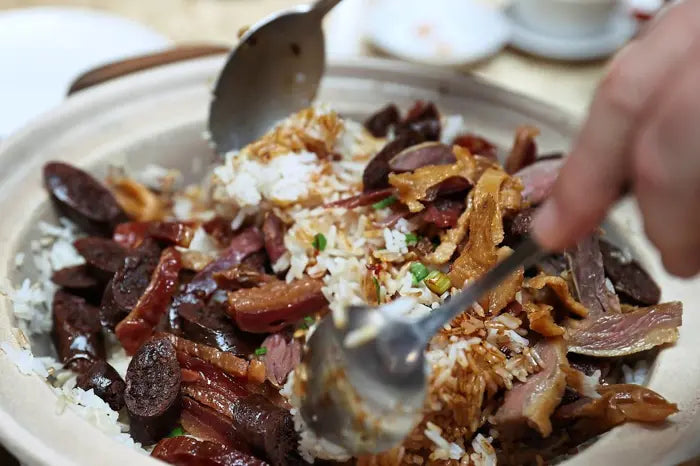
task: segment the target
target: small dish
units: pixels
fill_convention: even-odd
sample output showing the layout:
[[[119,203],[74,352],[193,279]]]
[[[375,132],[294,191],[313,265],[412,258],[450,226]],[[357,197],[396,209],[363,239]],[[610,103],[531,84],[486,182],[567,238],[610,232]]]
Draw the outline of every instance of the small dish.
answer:
[[[370,6],[366,34],[370,42],[381,51],[408,61],[433,65],[451,66],[465,64],[482,60],[500,51],[507,43],[509,35],[508,23],[500,10],[471,0],[433,0],[429,2],[421,0],[379,0]]]
[[[507,12],[511,20],[511,45],[520,50],[535,55],[551,59],[571,61],[583,61],[604,58],[615,52],[635,35],[637,28],[635,21],[630,17],[621,13],[615,15],[604,25],[604,29],[597,34],[564,36],[547,33],[540,30],[536,30],[522,23],[512,9]]]
[[[620,10],[621,4],[620,0],[520,0],[513,3],[510,10],[511,15],[519,20],[519,23],[531,29],[551,36],[574,37],[581,37],[597,35],[607,32],[609,20]]]

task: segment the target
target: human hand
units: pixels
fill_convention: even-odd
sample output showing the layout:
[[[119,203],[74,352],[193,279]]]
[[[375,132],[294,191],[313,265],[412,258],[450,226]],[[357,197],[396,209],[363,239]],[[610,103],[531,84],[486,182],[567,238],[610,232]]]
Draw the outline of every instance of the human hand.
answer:
[[[637,199],[644,221],[645,233],[661,253],[665,267],[671,273],[681,276],[691,276],[700,270],[700,0],[686,0],[671,8],[651,24],[642,36],[632,42],[615,57],[606,76],[597,90],[587,118],[549,198],[536,215],[533,226],[533,236],[546,248],[559,250],[572,245],[599,225],[609,208],[629,186]]]

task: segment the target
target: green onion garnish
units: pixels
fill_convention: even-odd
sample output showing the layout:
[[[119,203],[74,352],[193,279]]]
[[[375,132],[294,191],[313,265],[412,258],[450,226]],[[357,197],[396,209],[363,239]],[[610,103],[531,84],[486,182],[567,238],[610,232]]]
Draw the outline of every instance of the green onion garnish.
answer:
[[[396,197],[392,195],[388,197],[373,204],[372,207],[373,209],[377,210],[385,208],[391,205],[397,201]]]
[[[411,245],[416,244],[419,242],[420,238],[421,237],[413,233],[409,233],[405,235],[405,240],[407,245]]]
[[[267,352],[267,348],[265,347],[259,347],[261,348],[257,348],[254,353],[257,356],[262,356],[266,354]]]
[[[450,289],[452,284],[450,278],[444,273],[435,269],[434,271],[431,271],[425,279],[425,283],[428,288],[432,291],[438,295],[441,295]]]
[[[316,322],[314,318],[310,316],[306,316],[305,318],[304,316],[304,321],[307,325],[311,325]]]
[[[377,278],[373,276],[372,278],[375,288],[376,292],[377,304],[380,304],[381,300],[381,290],[379,282]]]
[[[314,239],[312,243],[312,245],[315,249],[319,251],[323,251],[326,247],[327,243],[326,237],[321,233],[317,233],[314,237]]]
[[[430,272],[426,266],[419,262],[413,262],[410,267],[410,271],[413,276],[413,282],[415,286],[428,276]]]
[[[184,429],[180,426],[179,426],[175,428],[166,436],[169,438],[171,438],[185,435],[185,433]]]

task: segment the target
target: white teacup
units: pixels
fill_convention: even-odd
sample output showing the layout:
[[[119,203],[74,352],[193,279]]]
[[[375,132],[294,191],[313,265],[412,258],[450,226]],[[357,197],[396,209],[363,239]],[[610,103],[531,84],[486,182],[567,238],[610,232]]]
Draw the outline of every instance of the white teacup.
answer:
[[[609,22],[621,6],[621,1],[617,0],[516,0],[513,7],[513,11],[522,24],[536,31],[551,35],[571,37],[580,37],[600,34],[605,31]]]

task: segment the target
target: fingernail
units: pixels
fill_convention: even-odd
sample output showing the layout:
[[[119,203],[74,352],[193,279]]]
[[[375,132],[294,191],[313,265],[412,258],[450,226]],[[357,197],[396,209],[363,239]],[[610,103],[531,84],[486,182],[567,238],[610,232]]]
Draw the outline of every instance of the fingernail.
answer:
[[[557,233],[559,221],[559,216],[557,211],[557,207],[553,201],[549,200],[536,211],[531,230],[533,238],[544,248],[553,250],[556,249]]]

